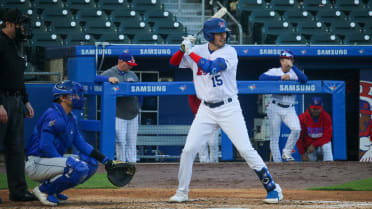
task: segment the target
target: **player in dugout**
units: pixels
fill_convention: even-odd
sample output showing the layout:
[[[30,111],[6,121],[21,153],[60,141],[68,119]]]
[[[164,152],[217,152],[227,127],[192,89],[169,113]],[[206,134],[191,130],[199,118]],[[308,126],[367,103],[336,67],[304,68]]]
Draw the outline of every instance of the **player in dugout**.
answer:
[[[297,142],[297,147],[301,156],[303,161],[320,161],[321,159],[324,161],[333,161],[332,146],[332,121],[330,116],[323,108],[323,102],[321,97],[313,97],[310,105],[307,111],[303,113],[299,116],[301,127],[301,133],[299,138]]]

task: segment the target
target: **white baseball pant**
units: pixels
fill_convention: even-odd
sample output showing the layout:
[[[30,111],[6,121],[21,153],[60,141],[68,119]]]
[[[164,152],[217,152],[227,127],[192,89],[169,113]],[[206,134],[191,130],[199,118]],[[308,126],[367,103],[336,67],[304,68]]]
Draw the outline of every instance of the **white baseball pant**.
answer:
[[[220,128],[224,131],[237,149],[242,157],[245,159],[250,168],[256,170],[260,170],[266,166],[262,159],[257,152],[251,145],[242,112],[238,99],[235,97],[232,102],[223,105],[215,108],[211,108],[207,106],[202,102],[189,131],[184,148],[181,155],[178,177],[179,184],[177,192],[187,194],[189,190],[189,185],[191,180],[193,163],[201,145],[207,143],[207,140],[213,137],[216,131]]]
[[[291,131],[289,135],[285,146],[283,152],[290,154],[296,143],[300,135],[301,129],[300,123],[294,107],[293,106],[286,108],[281,107],[276,104],[270,103],[267,111],[269,120],[270,130],[270,147],[272,154],[274,162],[282,162],[279,145],[280,132],[281,128],[281,122],[283,121],[286,126],[288,126]]]
[[[136,117],[130,120],[123,120],[125,119],[116,118],[115,131],[116,129],[116,159],[121,161],[135,163],[137,159],[137,151],[136,147],[138,128],[138,114]]]
[[[333,161],[332,147],[332,143],[330,142],[329,142],[325,144],[316,148],[312,153],[306,153],[307,157],[308,157],[309,161],[316,161],[318,160],[318,156],[321,155],[323,156],[323,161]]]

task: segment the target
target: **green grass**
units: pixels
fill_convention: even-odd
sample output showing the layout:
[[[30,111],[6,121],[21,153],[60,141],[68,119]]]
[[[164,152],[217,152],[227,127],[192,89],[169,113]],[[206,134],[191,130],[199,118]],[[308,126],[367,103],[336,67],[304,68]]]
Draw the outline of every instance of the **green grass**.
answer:
[[[359,180],[357,181],[353,181],[343,184],[325,187],[311,187],[307,189],[309,190],[334,190],[353,191],[372,191],[372,178],[368,178],[368,179]]]
[[[92,176],[89,180],[80,185],[79,184],[76,188],[83,189],[87,189],[96,188],[94,189],[101,188],[108,188],[112,189],[115,188],[119,188],[114,186],[108,181],[108,180],[105,173],[96,173],[96,174]],[[0,175],[0,189],[8,189],[7,180],[6,174],[2,173]],[[34,188],[37,184],[38,186],[38,182],[33,181],[27,177],[26,176],[26,180],[29,188]]]

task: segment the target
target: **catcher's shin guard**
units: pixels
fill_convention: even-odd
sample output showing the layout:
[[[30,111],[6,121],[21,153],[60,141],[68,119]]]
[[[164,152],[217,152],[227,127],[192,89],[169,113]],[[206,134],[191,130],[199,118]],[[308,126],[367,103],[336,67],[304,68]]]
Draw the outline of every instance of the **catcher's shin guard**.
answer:
[[[86,179],[88,175],[89,169],[86,163],[71,157],[69,157],[66,162],[67,167],[65,169],[64,173],[49,180],[45,180],[40,186],[40,190],[41,192],[54,195],[60,193],[65,190],[73,187],[81,183]]]
[[[274,181],[270,173],[266,167],[264,167],[259,171],[255,170],[256,173],[263,185],[265,189],[269,192],[275,189],[276,186]]]

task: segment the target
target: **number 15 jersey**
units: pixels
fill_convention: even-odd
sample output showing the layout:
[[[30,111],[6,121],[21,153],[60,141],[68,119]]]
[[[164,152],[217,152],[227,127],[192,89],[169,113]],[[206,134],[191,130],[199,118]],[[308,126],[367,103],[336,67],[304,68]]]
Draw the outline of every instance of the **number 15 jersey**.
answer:
[[[238,92],[236,78],[237,67],[238,61],[237,54],[235,49],[229,45],[225,45],[225,46],[212,52],[208,49],[208,43],[201,45],[197,45],[192,48],[191,51],[204,58],[212,61],[218,58],[224,58],[227,68],[223,71],[221,71],[213,75],[205,73],[189,56],[185,54],[178,68],[188,68],[192,69],[193,73],[193,79],[197,97],[203,101],[212,102],[217,102],[222,101],[227,98],[235,96]]]

